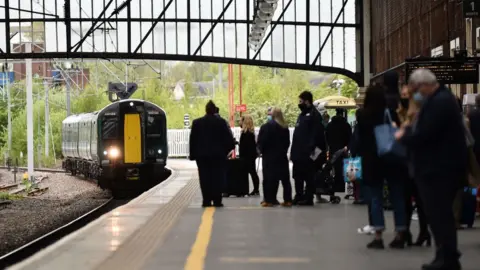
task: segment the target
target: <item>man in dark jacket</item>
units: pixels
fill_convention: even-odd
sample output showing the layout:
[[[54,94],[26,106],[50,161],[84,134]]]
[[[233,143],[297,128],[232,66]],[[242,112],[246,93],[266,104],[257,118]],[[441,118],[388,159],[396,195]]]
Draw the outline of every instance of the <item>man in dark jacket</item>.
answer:
[[[476,108],[468,114],[468,118],[470,123],[470,131],[472,135],[474,140],[473,151],[476,157],[477,162],[480,162],[480,95],[476,95],[475,100],[475,102]]]
[[[462,117],[454,96],[448,89],[439,85],[434,74],[430,71],[425,69],[418,69],[412,73],[409,79],[410,87],[417,90],[414,96],[415,101],[423,104],[418,116],[417,122],[410,127],[397,131],[395,137],[409,147],[411,151],[415,179],[436,244],[436,256],[432,263],[423,266],[423,270],[454,270],[461,269],[459,260],[460,254],[457,248],[457,235],[452,205],[458,188],[460,179],[464,177],[467,167],[467,150]]]
[[[313,199],[315,191],[315,162],[319,159],[324,159],[326,148],[324,129],[321,115],[313,105],[313,97],[312,93],[308,91],[303,91],[299,97],[299,107],[301,112],[297,120],[293,136],[290,157],[293,163],[293,177],[295,181],[295,194],[294,204],[305,205],[313,205]],[[312,158],[317,149],[322,150],[320,155],[315,161]],[[304,195],[304,183],[306,191]]]
[[[337,112],[336,116],[333,116],[326,129],[326,140],[329,148],[330,156],[333,156],[336,151],[343,149],[349,145],[352,134],[352,130],[350,125],[347,121],[344,116],[344,110],[338,109],[335,111]],[[334,188],[335,192],[345,192],[345,183],[343,177],[343,158],[339,158],[334,164],[335,176],[335,184]]]
[[[206,115],[193,121],[191,129],[190,140],[190,159],[196,161],[199,173],[200,183],[203,199],[203,207],[211,206],[213,200],[214,206],[219,207],[223,206],[222,201],[222,190],[225,174],[226,162],[228,153],[235,147],[235,141],[228,127],[225,123],[225,120],[215,115],[216,105],[210,100],[206,106]]]

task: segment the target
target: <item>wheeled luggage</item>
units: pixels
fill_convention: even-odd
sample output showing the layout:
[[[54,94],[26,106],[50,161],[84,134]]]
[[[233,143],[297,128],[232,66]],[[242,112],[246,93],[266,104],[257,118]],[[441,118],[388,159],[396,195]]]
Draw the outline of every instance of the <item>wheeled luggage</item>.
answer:
[[[245,167],[243,160],[239,158],[228,159],[227,164],[226,186],[226,190],[224,193],[226,197],[231,196],[243,197],[249,195],[249,182],[248,171]]]
[[[472,228],[475,220],[476,214],[476,203],[477,205],[476,194],[477,189],[468,187],[469,188],[465,188],[463,193],[462,200],[462,208],[461,219],[460,223],[463,225],[467,225],[468,228]]]
[[[315,175],[316,195],[317,197],[321,197],[321,195],[325,195],[330,196],[330,203],[334,204],[338,204],[341,202],[341,198],[339,196],[335,196],[335,174],[334,163],[342,157],[344,150],[342,149],[333,154],[327,161],[323,166],[321,170],[317,171]]]

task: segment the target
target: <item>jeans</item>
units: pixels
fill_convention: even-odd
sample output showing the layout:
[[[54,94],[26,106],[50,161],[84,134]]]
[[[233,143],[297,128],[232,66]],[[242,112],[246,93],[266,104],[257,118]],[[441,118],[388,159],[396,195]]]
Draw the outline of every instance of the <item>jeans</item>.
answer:
[[[395,226],[395,232],[402,232],[406,230],[406,222],[404,188],[404,184],[401,179],[387,179],[390,200],[393,206]],[[376,231],[382,231],[385,229],[384,208],[383,209],[384,199],[383,200],[384,182],[380,182],[369,185],[369,197],[371,205],[371,213],[372,225]]]

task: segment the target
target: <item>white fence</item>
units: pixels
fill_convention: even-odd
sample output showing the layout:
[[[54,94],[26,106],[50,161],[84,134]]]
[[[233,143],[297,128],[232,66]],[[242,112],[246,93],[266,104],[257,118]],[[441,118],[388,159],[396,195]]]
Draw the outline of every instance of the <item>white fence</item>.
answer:
[[[189,143],[190,129],[168,129],[168,149],[169,157],[189,157]],[[231,129],[237,141],[239,140],[241,132],[240,128],[236,127]],[[293,136],[293,128],[290,128],[290,141]],[[259,128],[256,128],[255,132],[257,136],[258,134]],[[238,152],[238,145],[237,150]]]

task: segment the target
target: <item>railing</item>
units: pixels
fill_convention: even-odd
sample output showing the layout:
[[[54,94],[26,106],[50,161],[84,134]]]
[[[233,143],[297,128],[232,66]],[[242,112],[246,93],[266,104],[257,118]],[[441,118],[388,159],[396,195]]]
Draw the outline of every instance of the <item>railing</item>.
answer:
[[[189,157],[189,143],[190,129],[168,129],[168,145],[169,157]],[[232,128],[232,131],[237,141],[239,140],[241,132],[240,128]],[[290,140],[293,136],[293,128],[290,128]],[[255,128],[255,132],[257,136],[260,128]],[[238,151],[238,145],[236,150]]]

